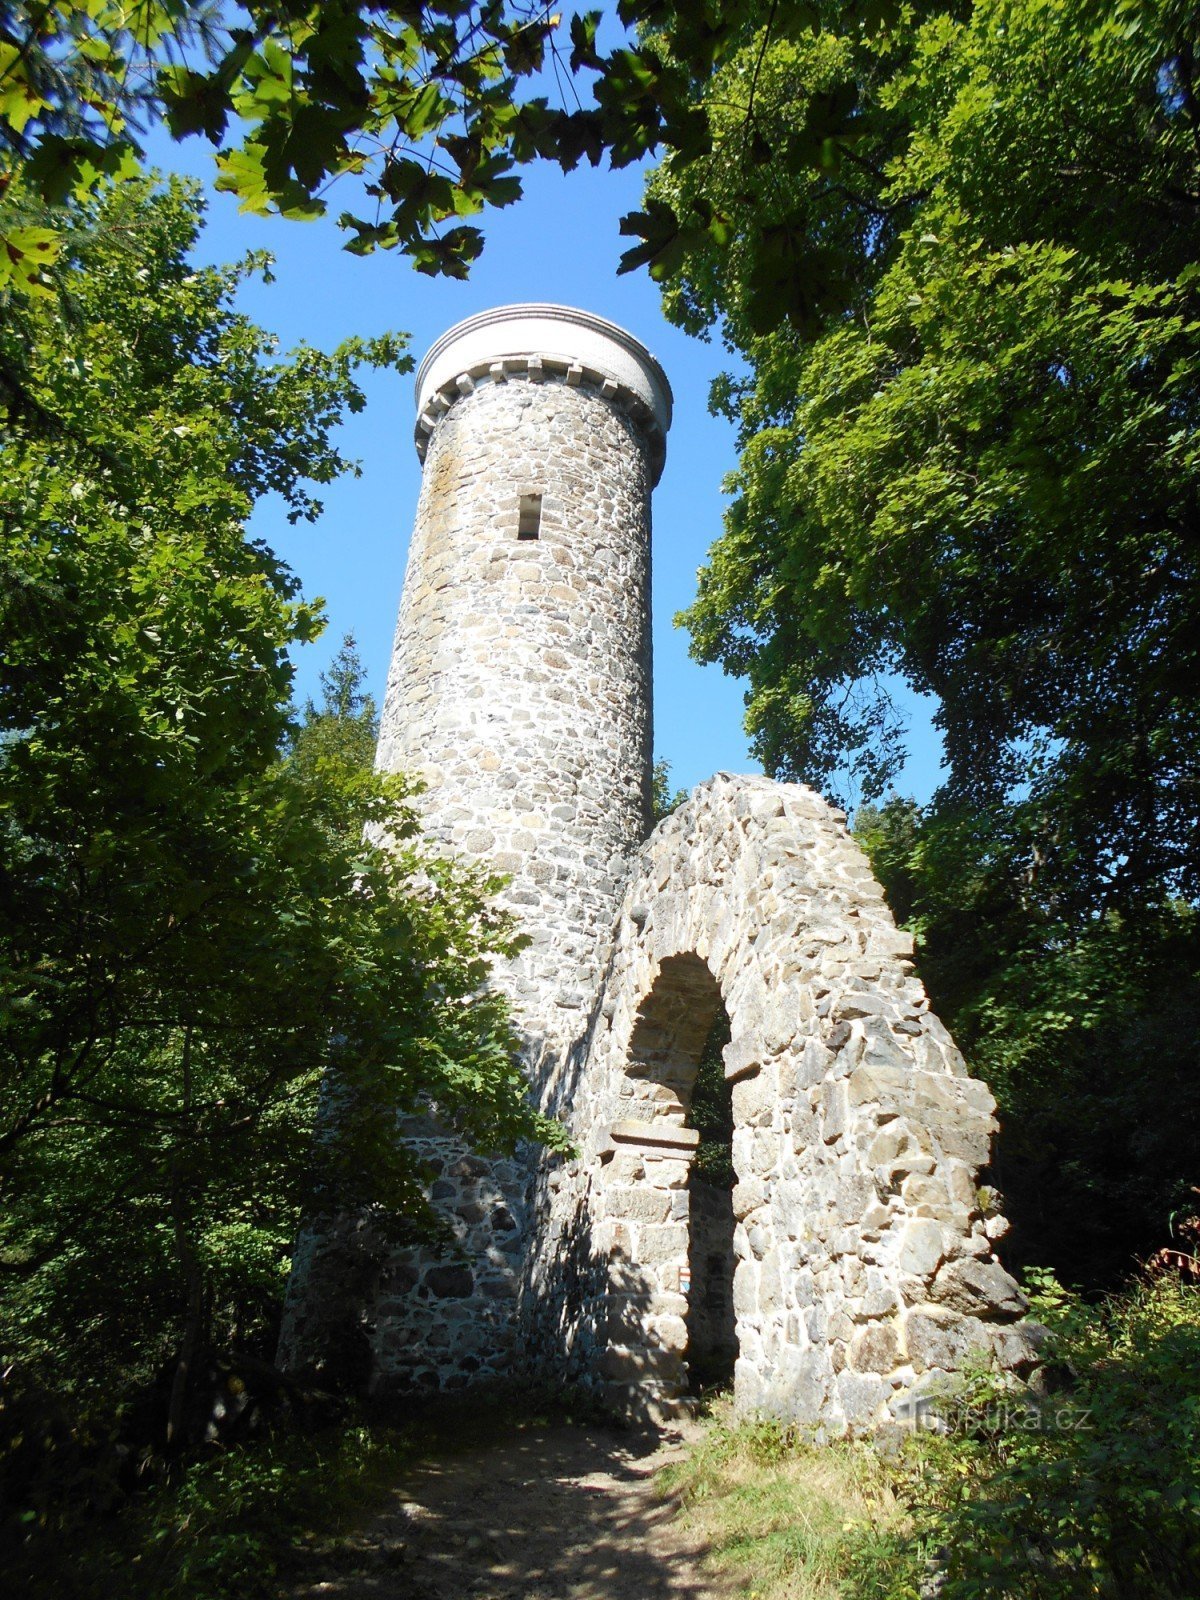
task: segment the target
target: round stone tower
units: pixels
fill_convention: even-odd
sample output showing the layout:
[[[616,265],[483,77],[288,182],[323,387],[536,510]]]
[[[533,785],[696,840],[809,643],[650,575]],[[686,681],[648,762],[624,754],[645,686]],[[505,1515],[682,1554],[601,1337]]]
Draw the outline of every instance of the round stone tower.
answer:
[[[297,1245],[279,1359],[295,1369],[368,1340],[377,1390],[452,1389],[525,1371],[573,1377],[638,1415],[669,1410],[704,1362],[734,1358],[738,1404],[842,1433],[915,1413],[983,1349],[1003,1371],[1026,1371],[1036,1351],[1017,1323],[1026,1302],[990,1252],[1004,1221],[980,1206],[979,1169],[988,1160],[994,1100],[971,1078],[911,969],[912,936],[899,932],[841,814],[803,788],[720,774],[647,837],[650,793],[650,495],[663,461],[672,397],[660,367],[639,343],[607,321],[563,307],[524,304],[469,318],[437,341],[419,371],[417,441],[424,473],[383,717],[378,764],[423,775],[426,830],[453,852],[510,875],[506,898],[533,943],[497,980],[513,999],[534,1096],[565,1117],[577,1149],[571,1160],[542,1160],[535,1149],[497,1158],[465,1149],[431,1110],[397,1125],[428,1176],[430,1198],[455,1245],[391,1246],[367,1211],[309,1228]],[[729,1026],[730,1160],[737,1185],[719,1190],[692,1166],[702,1130],[688,1122],[699,1063],[722,1009]]]
[[[627,861],[648,830],[651,773],[650,494],[662,468],[673,398],[658,361],[623,329],[589,313],[554,305],[522,304],[481,313],[456,325],[434,344],[418,371],[416,440],[424,470],[382,720],[378,765],[421,775],[428,787],[421,803],[430,833],[455,852],[511,876],[504,898],[533,942],[504,979],[522,1026],[537,1042],[576,1031],[618,903]]]

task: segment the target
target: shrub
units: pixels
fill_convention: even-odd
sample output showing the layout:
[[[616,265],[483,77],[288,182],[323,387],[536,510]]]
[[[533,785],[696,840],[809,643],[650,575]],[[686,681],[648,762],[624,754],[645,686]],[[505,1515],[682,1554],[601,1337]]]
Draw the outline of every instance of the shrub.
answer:
[[[902,1493],[918,1536],[909,1542],[907,1563],[888,1592],[891,1600],[906,1600],[930,1550],[940,1574],[940,1600],[1193,1600],[1200,1580],[1200,1291],[1172,1277],[1146,1280],[1096,1306],[1087,1304],[1043,1273],[1034,1275],[1034,1313],[1047,1327],[1048,1394],[1034,1404],[1022,1402],[995,1376],[979,1375],[946,1410],[953,1429],[947,1437],[920,1436],[904,1455]],[[873,1594],[863,1573],[856,1594]]]

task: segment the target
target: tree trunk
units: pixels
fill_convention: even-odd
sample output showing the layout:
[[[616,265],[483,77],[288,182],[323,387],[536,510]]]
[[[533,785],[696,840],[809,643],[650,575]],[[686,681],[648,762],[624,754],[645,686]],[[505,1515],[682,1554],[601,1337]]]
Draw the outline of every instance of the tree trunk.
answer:
[[[192,1096],[191,1071],[192,1030],[190,1026],[184,1032],[182,1060],[182,1089],[183,1113],[176,1142],[171,1202],[174,1235],[185,1284],[185,1310],[183,1331],[169,1398],[166,1431],[166,1444],[169,1449],[178,1445],[183,1423],[191,1374],[200,1342],[204,1319],[204,1275],[189,1235],[183,1201],[180,1144],[191,1132],[189,1117]]]
[[[184,1417],[190,1376],[200,1341],[203,1321],[203,1275],[194,1256],[190,1256],[187,1271],[187,1307],[183,1335],[173,1377],[167,1417],[166,1442],[169,1449],[177,1444]],[[188,1249],[184,1240],[183,1249]]]

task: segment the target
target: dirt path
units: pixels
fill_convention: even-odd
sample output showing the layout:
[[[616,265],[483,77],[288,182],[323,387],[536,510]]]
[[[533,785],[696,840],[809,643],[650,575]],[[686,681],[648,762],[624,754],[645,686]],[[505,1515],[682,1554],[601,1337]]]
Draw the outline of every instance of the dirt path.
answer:
[[[652,1479],[658,1471],[681,1454],[687,1441],[680,1432],[650,1440],[602,1429],[561,1426],[527,1428],[418,1463],[403,1476],[388,1507],[290,1592],[289,1600],[723,1600],[733,1592],[700,1572],[702,1550],[659,1496]]]

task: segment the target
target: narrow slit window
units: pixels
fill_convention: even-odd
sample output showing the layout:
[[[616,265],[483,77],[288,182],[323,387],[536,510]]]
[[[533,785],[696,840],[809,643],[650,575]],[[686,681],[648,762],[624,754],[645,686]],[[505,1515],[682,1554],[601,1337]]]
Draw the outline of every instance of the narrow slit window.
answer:
[[[542,495],[535,493],[521,494],[517,537],[520,541],[539,539],[542,505]]]

